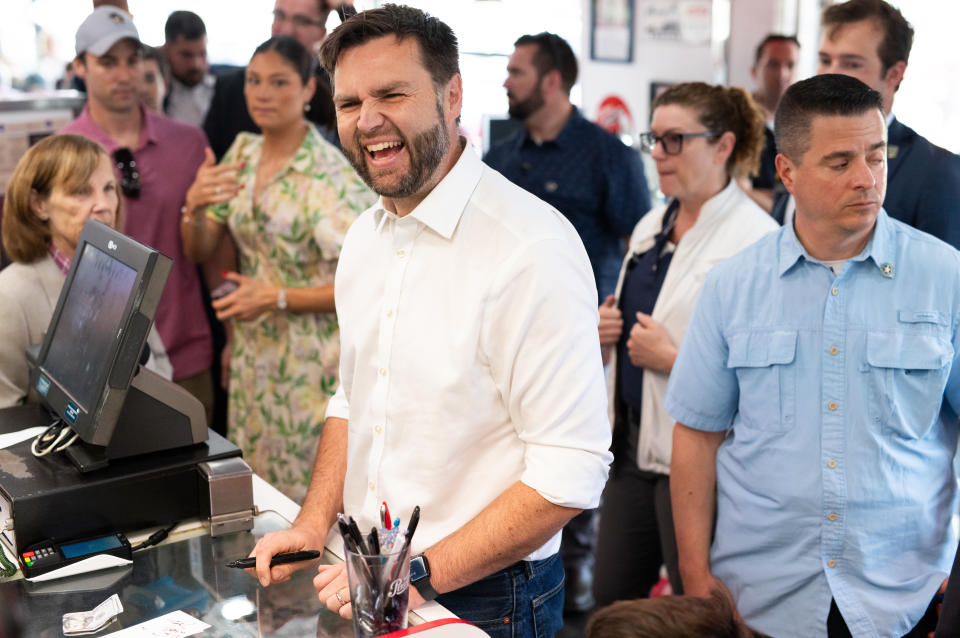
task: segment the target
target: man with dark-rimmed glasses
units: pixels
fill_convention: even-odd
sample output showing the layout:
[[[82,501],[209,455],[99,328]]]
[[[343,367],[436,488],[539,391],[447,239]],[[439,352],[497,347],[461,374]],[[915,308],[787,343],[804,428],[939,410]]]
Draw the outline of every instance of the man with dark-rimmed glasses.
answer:
[[[203,402],[209,419],[212,411],[213,391],[210,369],[213,355],[210,330],[203,307],[200,282],[195,266],[183,255],[180,236],[180,212],[186,193],[204,156],[205,138],[201,130],[153,112],[140,103],[137,90],[143,75],[142,46],[129,14],[113,6],[101,6],[85,19],[76,33],[75,73],[86,82],[88,101],[82,113],[61,132],[80,134],[101,144],[113,158],[118,181],[124,196],[125,221],[122,232],[174,258],[174,266],[156,314],[156,326],[173,368],[173,379]]]

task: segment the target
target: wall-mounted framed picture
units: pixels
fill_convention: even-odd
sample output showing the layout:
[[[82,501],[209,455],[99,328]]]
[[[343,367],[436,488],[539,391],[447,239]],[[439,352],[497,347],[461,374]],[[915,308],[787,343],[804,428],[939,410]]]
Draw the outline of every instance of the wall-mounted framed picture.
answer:
[[[673,85],[676,82],[671,82],[654,80],[650,82],[649,89],[649,112],[652,118],[653,104],[657,97]]]
[[[591,59],[595,61],[629,63],[633,61],[634,30],[634,0],[591,0]]]

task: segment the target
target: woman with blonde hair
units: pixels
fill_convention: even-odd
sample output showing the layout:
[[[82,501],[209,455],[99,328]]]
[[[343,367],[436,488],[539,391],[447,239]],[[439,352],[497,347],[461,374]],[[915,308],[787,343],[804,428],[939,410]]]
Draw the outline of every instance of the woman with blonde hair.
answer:
[[[669,472],[674,421],[662,406],[671,369],[708,269],[716,263],[735,254],[778,225],[739,188],[736,178],[756,171],[764,141],[764,118],[746,90],[688,82],[671,87],[654,101],[651,128],[640,140],[655,162],[662,192],[668,197],[668,203],[647,213],[634,228],[616,292],[601,305],[599,332],[606,360],[611,361],[610,396],[614,460],[602,502],[594,588],[598,606],[619,600],[646,597],[659,577],[661,564],[665,564],[674,593],[682,593],[669,492]]]
[[[104,149],[95,142],[77,135],[55,135],[42,140],[28,150],[17,164],[7,188],[2,215],[2,240],[5,251],[14,262],[0,272],[0,407],[7,407],[23,401],[28,395],[29,372],[25,350],[28,345],[41,342],[49,324],[85,222],[92,219],[113,227],[121,226],[121,202],[111,160]],[[147,366],[169,378],[172,371],[166,357],[153,357]],[[149,340],[154,354],[163,354],[156,333],[152,331]]]

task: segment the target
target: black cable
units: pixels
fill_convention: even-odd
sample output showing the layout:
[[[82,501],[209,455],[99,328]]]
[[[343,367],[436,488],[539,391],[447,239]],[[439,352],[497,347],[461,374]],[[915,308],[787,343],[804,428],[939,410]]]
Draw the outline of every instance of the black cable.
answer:
[[[132,551],[138,551],[157,544],[166,539],[168,535],[180,522],[176,522],[154,533],[144,541],[136,546],[132,547]]]

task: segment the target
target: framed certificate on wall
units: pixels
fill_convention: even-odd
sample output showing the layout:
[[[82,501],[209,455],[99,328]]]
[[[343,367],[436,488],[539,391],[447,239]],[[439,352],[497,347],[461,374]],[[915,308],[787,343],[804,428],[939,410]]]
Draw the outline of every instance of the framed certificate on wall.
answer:
[[[628,63],[633,61],[634,19],[634,0],[591,0],[591,59],[597,61]]]

